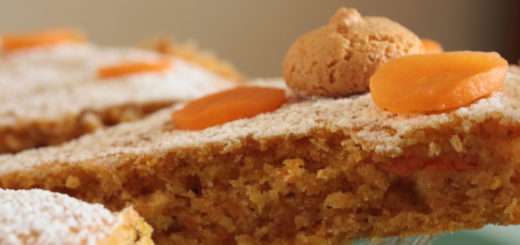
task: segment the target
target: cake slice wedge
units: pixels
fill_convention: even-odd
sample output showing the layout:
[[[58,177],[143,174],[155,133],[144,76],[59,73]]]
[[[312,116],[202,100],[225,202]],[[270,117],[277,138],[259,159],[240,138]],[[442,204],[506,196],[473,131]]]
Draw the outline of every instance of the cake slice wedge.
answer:
[[[0,189],[0,237],[0,243],[8,245],[23,244],[43,245],[74,244],[101,244],[105,245],[114,244],[134,244],[139,245],[154,244],[151,238],[152,229],[130,206],[119,213],[112,213],[98,204],[89,204],[65,195],[37,189],[12,191]]]
[[[165,56],[158,53],[134,48],[112,47],[103,47],[90,44],[62,44],[50,47],[40,47],[2,54],[0,60],[0,153],[15,152],[34,147],[58,144],[104,127],[141,118],[152,112],[179,102],[196,98],[208,93],[235,86],[235,81],[209,71],[205,67],[185,60],[176,56]],[[117,75],[106,78],[100,75],[100,70],[109,67],[115,67],[142,62],[152,63],[157,62],[169,62],[169,67],[159,71],[146,71]]]
[[[371,238],[394,236],[430,235],[463,229],[477,229],[486,224],[520,224],[520,76],[512,66],[501,89],[469,106],[434,114],[393,114],[378,109],[367,94],[343,98],[300,98],[288,92],[288,102],[277,110],[198,131],[178,130],[171,119],[171,113],[181,106],[163,110],[143,120],[96,132],[60,146],[35,149],[12,155],[0,156],[0,187],[15,189],[42,188],[65,193],[89,202],[102,203],[111,210],[120,210],[131,204],[154,228],[154,241],[160,244],[334,244],[362,237]],[[285,86],[282,80],[264,82],[264,86]]]

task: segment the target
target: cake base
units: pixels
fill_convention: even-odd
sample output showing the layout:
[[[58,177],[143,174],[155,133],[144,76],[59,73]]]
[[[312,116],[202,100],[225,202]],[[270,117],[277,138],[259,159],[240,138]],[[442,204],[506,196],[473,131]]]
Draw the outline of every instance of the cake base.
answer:
[[[12,153],[21,151],[27,149],[51,145],[57,145],[79,137],[84,134],[91,133],[105,127],[140,119],[160,109],[170,106],[173,102],[169,101],[140,104],[128,104],[98,109],[87,109],[80,113],[68,115],[61,118],[34,120],[25,121],[21,120],[15,125],[0,125],[0,153]]]
[[[170,119],[173,108],[166,109],[137,122],[123,124],[85,136],[60,146],[25,151],[14,155],[0,155],[0,187],[18,189],[38,187],[65,193],[90,202],[102,203],[111,210],[120,210],[130,205],[154,227],[154,241],[161,244],[336,244],[359,238],[380,238],[394,236],[430,235],[463,229],[476,229],[488,224],[520,224],[520,76],[512,69],[501,90],[466,107],[436,114],[393,114],[379,110],[373,103],[369,94],[340,98],[297,98],[289,94],[287,104],[272,112],[196,131],[179,130]],[[264,85],[284,87],[274,82]]]
[[[462,229],[477,229],[488,223],[507,225],[520,223],[519,183],[520,143],[520,128],[504,127],[496,121],[488,121],[473,128],[463,136],[452,130],[460,127],[460,122],[455,121],[438,130],[417,132],[413,139],[417,142],[404,150],[398,159],[365,151],[347,133],[324,128],[314,130],[304,137],[273,137],[260,142],[251,138],[240,139],[240,147],[227,152],[225,143],[217,143],[149,155],[123,154],[85,162],[47,164],[25,171],[1,176],[1,185],[5,188],[21,189],[37,187],[62,192],[87,201],[102,203],[112,210],[119,210],[131,204],[154,228],[154,240],[159,244],[331,244],[363,237],[409,236],[423,234],[429,235]]]

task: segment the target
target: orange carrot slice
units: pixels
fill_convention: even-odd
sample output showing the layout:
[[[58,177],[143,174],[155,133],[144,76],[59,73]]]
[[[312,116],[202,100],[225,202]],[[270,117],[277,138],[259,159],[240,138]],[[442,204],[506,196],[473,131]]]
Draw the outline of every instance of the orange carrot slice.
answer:
[[[396,113],[401,112],[426,112],[446,110],[466,105],[479,98],[486,96],[502,87],[508,68],[508,63],[496,52],[480,52],[460,51],[458,52],[447,52],[439,54],[429,54],[405,56],[394,59],[380,66],[371,78],[369,87],[374,102],[380,109]]]
[[[421,41],[425,49],[425,53],[430,54],[441,53],[443,52],[443,48],[440,43],[437,42],[431,39],[423,38],[421,38]]]
[[[85,40],[84,36],[79,32],[74,30],[68,29],[53,29],[51,30],[41,31],[37,32],[20,34],[12,34],[2,35],[1,40],[1,44],[2,50],[7,51],[11,51],[45,45],[55,45],[60,43],[69,42],[84,42]]]
[[[124,76],[141,73],[150,72],[161,72],[170,68],[172,63],[166,59],[159,59],[161,60],[149,61],[129,62],[125,62],[117,64],[110,65],[99,68],[97,72],[99,77],[104,79],[107,78],[111,78]]]
[[[172,118],[178,128],[192,130],[203,129],[212,126],[243,118],[249,118],[261,113],[272,111],[280,107],[286,100],[285,91],[281,89],[252,86],[242,86],[213,94],[200,98],[189,103],[182,109],[173,112]]]

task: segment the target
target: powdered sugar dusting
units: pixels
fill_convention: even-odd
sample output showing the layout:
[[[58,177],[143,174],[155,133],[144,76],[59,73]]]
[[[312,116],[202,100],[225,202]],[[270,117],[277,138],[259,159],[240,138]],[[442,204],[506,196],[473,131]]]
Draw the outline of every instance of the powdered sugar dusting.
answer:
[[[394,114],[382,111],[373,104],[369,94],[359,95],[346,98],[314,98],[300,99],[294,95],[290,95],[290,102],[273,112],[258,115],[249,119],[243,119],[198,131],[175,130],[170,115],[178,106],[161,111],[146,119],[136,122],[122,125],[88,135],[59,147],[50,147],[26,151],[15,155],[0,155],[0,174],[23,170],[37,165],[54,162],[61,162],[72,164],[91,159],[98,159],[97,163],[101,165],[106,157],[123,153],[136,154],[154,154],[158,152],[171,151],[188,147],[203,147],[208,144],[216,143],[228,145],[227,150],[240,147],[242,140],[247,137],[262,142],[273,137],[303,137],[313,130],[322,129],[333,132],[340,131],[344,132],[366,150],[398,157],[406,145],[411,134],[419,130],[436,129],[455,120],[460,120],[466,127],[459,130],[469,130],[471,126],[490,118],[500,118],[503,124],[520,125],[520,75],[510,71],[502,89],[485,98],[479,100],[469,106],[445,113],[429,114],[412,113],[406,114]],[[277,80],[263,83],[269,86],[283,86],[283,81]]]
[[[89,204],[75,199],[65,195],[42,190],[0,190],[0,244],[12,245],[25,244],[33,244],[38,245],[49,244],[98,244],[99,241],[106,238],[121,221],[121,218],[116,216],[99,204]]]
[[[41,47],[7,53],[0,55],[0,101],[28,95],[33,93],[51,89],[72,84],[82,83],[86,73],[93,69],[90,64],[99,52],[98,48],[92,45],[86,44],[65,43],[60,45]]]
[[[96,72],[99,67],[106,65],[115,64],[125,61],[143,61],[163,58],[158,53],[128,48],[105,48],[89,45],[71,45],[62,46],[40,50],[32,50],[7,55],[0,60],[0,126],[14,126],[18,121],[45,120],[58,120],[64,117],[77,114],[85,110],[96,110],[118,105],[181,101],[196,98],[208,93],[231,87],[234,83],[208,71],[198,66],[174,57],[168,57],[172,63],[172,68],[160,73],[146,73],[126,76],[109,79],[99,79]]]

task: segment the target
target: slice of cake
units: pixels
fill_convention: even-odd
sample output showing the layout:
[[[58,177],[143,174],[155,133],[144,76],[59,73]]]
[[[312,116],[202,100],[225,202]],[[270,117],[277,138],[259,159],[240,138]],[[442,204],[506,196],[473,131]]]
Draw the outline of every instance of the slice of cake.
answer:
[[[0,243],[8,245],[23,244],[41,245],[76,244],[101,244],[105,245],[114,244],[134,244],[138,245],[153,244],[151,238],[152,228],[131,208],[127,208],[118,213],[112,213],[98,204],[89,204],[64,195],[36,189],[30,190],[0,190]]]
[[[200,130],[180,130],[172,121],[170,113],[178,108],[166,109],[141,121],[121,125],[85,136],[60,146],[29,150],[18,154],[0,156],[0,183],[3,188],[24,189],[37,187],[62,192],[87,201],[102,203],[112,210],[119,210],[131,204],[154,228],[154,240],[160,244],[333,244],[361,237],[407,236],[477,228],[489,223],[504,225],[520,223],[520,192],[518,186],[520,179],[520,76],[516,67],[512,67],[501,89],[465,107],[438,113],[388,113],[376,107],[369,94],[340,98],[300,98],[288,93],[288,102],[279,109],[247,119],[238,120]],[[269,86],[284,86],[283,81],[265,82]]]
[[[14,152],[33,147],[58,144],[105,126],[138,119],[154,111],[180,101],[188,100],[235,85],[235,81],[211,72],[203,66],[185,60],[176,56],[165,56],[158,53],[131,48],[99,47],[91,44],[79,43],[61,43],[54,45],[47,45],[6,52],[0,54],[0,153]]]

